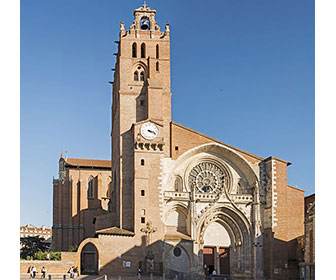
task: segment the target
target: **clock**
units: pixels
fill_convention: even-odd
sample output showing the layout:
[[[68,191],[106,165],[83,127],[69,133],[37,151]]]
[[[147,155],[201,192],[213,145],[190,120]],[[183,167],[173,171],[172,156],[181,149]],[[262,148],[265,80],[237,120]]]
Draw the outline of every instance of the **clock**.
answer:
[[[158,129],[156,125],[152,123],[148,122],[149,123],[145,123],[142,125],[140,130],[141,134],[145,139],[150,140],[154,139],[158,134]]]

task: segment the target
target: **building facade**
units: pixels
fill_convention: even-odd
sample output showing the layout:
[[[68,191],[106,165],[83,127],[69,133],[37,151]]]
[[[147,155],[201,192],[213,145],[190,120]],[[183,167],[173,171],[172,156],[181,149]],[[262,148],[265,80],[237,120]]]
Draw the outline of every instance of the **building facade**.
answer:
[[[95,231],[94,218],[107,212],[108,204],[108,191],[111,180],[111,161],[105,160],[64,158],[62,153],[59,162],[59,178],[53,180],[53,241],[52,245],[54,251],[65,251],[76,248],[85,238],[93,236]]]
[[[305,280],[315,280],[315,193],[306,197],[305,198],[305,224],[304,247],[304,262],[300,263],[300,279]]]
[[[33,237],[38,236],[43,238],[46,240],[51,240],[52,236],[52,230],[51,228],[47,228],[43,225],[40,227],[36,227],[30,224],[29,224],[25,226],[20,226],[20,238],[27,237]]]
[[[73,242],[81,241],[76,256],[81,273],[94,272],[105,274],[135,274],[140,267],[142,273],[152,273],[169,277],[197,277],[211,274],[215,270],[216,274],[229,275],[241,279],[298,279],[299,239],[304,233],[304,191],[287,184],[287,167],[292,163],[275,157],[263,158],[229,145],[172,121],[171,116],[170,60],[170,29],[167,23],[162,31],[155,21],[156,12],[145,4],[134,11],[134,21],[128,30],[121,21],[113,85],[111,141],[112,145],[111,170],[104,175],[113,178],[103,192],[105,196],[101,215],[95,210],[90,217],[94,222],[85,223],[85,218],[72,222],[79,205],[73,198],[69,198],[69,188],[78,188],[79,175],[64,175],[60,170],[60,179],[54,181],[54,225],[55,239],[71,235]],[[67,201],[64,209],[59,202],[60,196]],[[55,215],[55,210],[59,218],[64,210],[63,223]],[[60,247],[67,248],[70,242]]]

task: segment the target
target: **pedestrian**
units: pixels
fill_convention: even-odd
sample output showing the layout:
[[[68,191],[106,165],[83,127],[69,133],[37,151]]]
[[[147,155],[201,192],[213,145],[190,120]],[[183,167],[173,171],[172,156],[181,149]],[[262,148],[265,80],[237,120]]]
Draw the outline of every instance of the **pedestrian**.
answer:
[[[35,278],[36,274],[36,268],[37,267],[33,266],[32,271],[32,278]]]
[[[46,270],[44,266],[43,266],[41,270],[42,276],[41,274],[41,278],[45,278],[46,274]]]
[[[33,278],[33,267],[30,267],[30,278]]]
[[[141,279],[141,268],[139,266],[138,273],[138,279]]]
[[[71,267],[69,271],[70,273],[70,278],[74,278],[74,274],[73,267]]]
[[[216,275],[216,270],[214,269],[212,273],[212,275]]]
[[[79,276],[78,273],[78,268],[77,265],[74,269],[74,274],[77,278]]]

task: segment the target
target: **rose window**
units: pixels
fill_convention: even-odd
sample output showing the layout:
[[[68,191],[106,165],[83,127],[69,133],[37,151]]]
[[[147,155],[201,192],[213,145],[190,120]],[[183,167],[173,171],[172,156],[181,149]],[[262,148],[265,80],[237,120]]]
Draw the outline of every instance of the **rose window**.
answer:
[[[208,162],[202,162],[193,167],[189,175],[189,184],[190,188],[193,188],[196,192],[203,193],[217,193],[221,192],[226,184],[227,180],[226,181],[227,176],[223,169],[212,163]]]

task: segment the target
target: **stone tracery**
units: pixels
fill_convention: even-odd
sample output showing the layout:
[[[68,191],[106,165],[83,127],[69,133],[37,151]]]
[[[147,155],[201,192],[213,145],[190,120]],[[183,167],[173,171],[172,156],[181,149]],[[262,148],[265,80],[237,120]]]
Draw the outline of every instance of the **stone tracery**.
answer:
[[[228,183],[228,177],[227,172],[225,172],[224,168],[220,167],[216,164],[212,162],[207,161],[199,163],[192,168],[188,176],[188,181],[190,190],[194,190],[197,193],[214,193],[218,194],[223,192],[225,187],[227,187]]]

